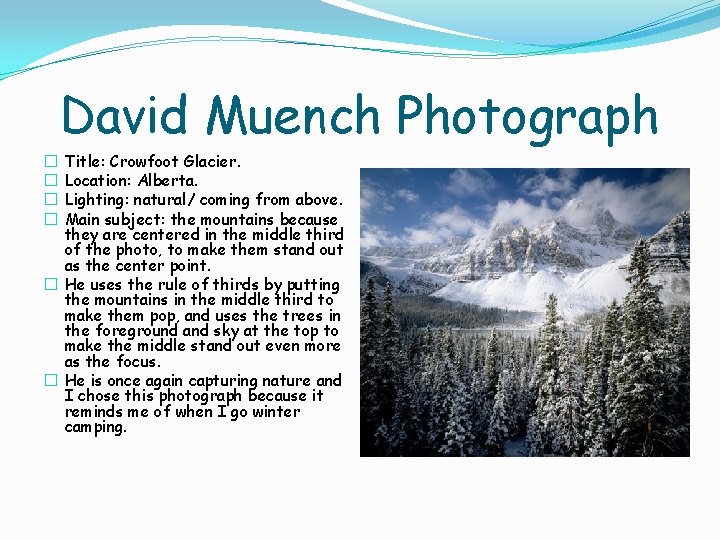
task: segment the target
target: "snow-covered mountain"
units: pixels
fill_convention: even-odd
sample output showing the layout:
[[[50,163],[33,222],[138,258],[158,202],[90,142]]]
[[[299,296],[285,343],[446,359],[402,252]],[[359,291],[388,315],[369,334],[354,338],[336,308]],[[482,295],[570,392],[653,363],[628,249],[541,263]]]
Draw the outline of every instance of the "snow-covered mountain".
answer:
[[[414,270],[411,265],[407,267],[408,261],[404,259],[379,259],[379,263],[363,259],[360,264],[360,288],[363,292],[368,277],[372,276],[379,288],[384,288],[389,281],[393,286],[394,293],[406,295],[411,294],[432,294],[448,284],[449,278],[443,275],[422,271]]]
[[[650,239],[650,252],[653,258],[655,270],[665,272],[680,272],[689,271],[690,267],[690,212],[684,212],[674,217],[670,222]]]
[[[497,278],[501,275],[519,270],[530,274],[544,267],[553,267],[559,272],[570,272],[592,267],[627,254],[640,234],[631,227],[618,223],[609,211],[589,204],[581,200],[572,200],[565,207],[559,218],[542,223],[530,231],[526,227],[501,222],[495,223],[487,235],[469,239],[453,238],[443,245],[430,244],[396,247],[369,247],[361,251],[361,255],[371,260],[386,261],[401,260],[415,269],[446,275],[457,281],[473,281],[485,278]]]
[[[557,218],[543,223],[532,229],[497,222],[486,236],[466,239],[456,237],[444,245],[424,244],[420,246],[368,248],[361,251],[361,259],[393,282],[398,293],[408,294],[427,293],[450,300],[518,310],[542,311],[548,294],[556,294],[560,311],[567,317],[574,318],[586,312],[604,307],[614,299],[621,300],[629,290],[625,271],[633,245],[641,236],[630,226],[619,223],[608,210],[574,199],[568,203]],[[664,302],[672,304],[689,302],[690,212],[683,212],[675,217],[649,240],[654,263],[654,280],[664,286],[660,296]]]

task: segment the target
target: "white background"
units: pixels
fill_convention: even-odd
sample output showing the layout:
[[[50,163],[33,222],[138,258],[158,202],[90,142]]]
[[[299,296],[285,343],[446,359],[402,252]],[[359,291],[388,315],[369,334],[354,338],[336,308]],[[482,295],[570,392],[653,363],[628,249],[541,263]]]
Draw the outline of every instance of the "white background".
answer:
[[[2,300],[0,387],[0,539],[183,538],[449,538],[469,536],[515,538],[714,538],[718,533],[716,310],[718,298],[717,212],[720,135],[717,100],[720,90],[716,66],[720,31],[663,44],[607,53],[495,60],[432,58],[272,43],[202,43],[169,45],[107,54],[48,67],[0,82]],[[691,169],[692,252],[692,453],[689,459],[359,459],[358,273],[359,225],[359,169],[363,167],[687,167]],[[241,157],[241,172],[210,177],[203,189],[217,193],[336,194],[342,199],[346,255],[333,261],[257,259],[232,261],[243,274],[280,278],[320,276],[342,280],[343,352],[334,356],[262,355],[228,358],[181,355],[164,366],[161,373],[298,374],[317,376],[343,372],[343,388],[293,422],[220,423],[178,422],[138,424],[121,437],[65,435],[61,388],[44,388],[41,374],[59,371],[62,379],[62,294],[42,291],[42,277],[58,274],[62,278],[62,227],[43,227],[43,154],[84,153],[100,154],[226,154]],[[529,134],[426,135],[419,121],[403,136],[397,136],[396,99],[406,92],[422,97],[429,91],[447,108],[482,106],[489,97],[502,107],[631,105],[635,92],[657,110],[659,134],[622,135],[609,150],[603,136],[584,136],[569,128],[543,149],[529,147]],[[204,134],[212,97],[239,95],[246,106],[354,106],[356,92],[380,110],[381,134],[254,136]],[[62,129],[62,98],[69,93],[98,109],[110,105],[138,110],[154,94],[158,106],[177,104],[180,92],[187,92],[187,136],[141,133],[135,136],[65,135]],[[109,37],[78,46],[71,52],[183,32],[179,29],[153,30]],[[193,35],[218,34],[217,28],[192,28]]]

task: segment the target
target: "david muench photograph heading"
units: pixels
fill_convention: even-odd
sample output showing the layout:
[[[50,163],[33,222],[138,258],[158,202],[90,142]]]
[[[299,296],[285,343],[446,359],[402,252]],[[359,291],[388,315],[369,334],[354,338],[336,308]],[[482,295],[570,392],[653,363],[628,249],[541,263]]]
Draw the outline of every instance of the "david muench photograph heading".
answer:
[[[537,107],[529,110],[517,105],[502,108],[491,98],[481,99],[470,105],[450,107],[430,92],[421,97],[409,94],[399,96],[393,116],[397,133],[402,134],[411,130],[423,130],[428,134],[461,134],[482,133],[490,135],[499,132],[515,135],[530,131],[530,147],[545,147],[554,136],[572,130],[587,135],[602,135],[608,147],[614,146],[616,137],[630,132],[637,135],[644,133],[657,134],[657,113],[654,107],[642,104],[641,94],[635,92],[630,105],[607,105],[579,107],[567,104]],[[326,109],[316,105],[270,107],[252,105],[245,107],[237,94],[225,101],[217,94],[212,100],[205,130],[209,136],[219,131],[225,135],[240,131],[241,135],[297,134],[380,134],[381,116],[378,107],[367,105],[363,93],[357,93],[352,103]],[[104,106],[98,110],[81,99],[68,95],[64,97],[64,132],[71,134],[83,134],[95,127],[98,132],[105,135],[146,133],[187,134],[186,117],[187,95],[181,93],[178,102],[159,111],[154,104],[156,96],[149,96],[150,105],[134,106]]]

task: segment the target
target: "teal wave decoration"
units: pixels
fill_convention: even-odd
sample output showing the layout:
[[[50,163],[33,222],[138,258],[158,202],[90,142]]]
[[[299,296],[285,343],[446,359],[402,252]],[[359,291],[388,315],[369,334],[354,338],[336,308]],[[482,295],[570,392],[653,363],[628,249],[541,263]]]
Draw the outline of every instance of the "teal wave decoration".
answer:
[[[94,0],[25,0],[21,2],[9,2],[0,9],[0,80],[41,66],[28,67],[39,59],[64,48],[94,38],[133,29],[180,25],[217,25],[301,31],[323,35],[323,39],[298,41],[247,36],[239,27],[237,36],[188,36],[137,43],[128,43],[57,60],[53,63],[125,49],[197,41],[269,41],[310,46],[328,46],[407,54],[425,54],[481,58],[502,58],[544,54],[562,54],[603,51],[656,43],[685,37],[720,27],[720,0],[585,0],[576,3],[565,0],[442,0],[264,0],[260,2],[245,2],[234,0],[185,0],[163,1],[131,0],[98,2]],[[392,47],[362,47],[345,45],[342,38],[361,38],[392,43]],[[444,49],[435,52],[426,49]]]

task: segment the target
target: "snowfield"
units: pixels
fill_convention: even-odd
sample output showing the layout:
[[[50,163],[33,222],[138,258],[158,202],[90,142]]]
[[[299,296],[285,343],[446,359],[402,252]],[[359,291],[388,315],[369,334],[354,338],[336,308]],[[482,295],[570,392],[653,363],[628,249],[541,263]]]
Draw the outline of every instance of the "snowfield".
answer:
[[[540,269],[533,276],[519,271],[505,274],[496,279],[485,279],[472,282],[453,282],[436,292],[435,296],[449,300],[510,309],[544,312],[548,294],[555,294],[558,299],[558,310],[564,318],[574,319],[585,313],[606,307],[613,299],[621,300],[629,290],[629,285],[625,280],[626,273],[618,267],[628,264],[629,256],[605,264],[601,266],[565,276],[547,269]]]
[[[505,274],[496,279],[486,279],[470,282],[451,282],[432,295],[449,300],[475,304],[487,307],[497,307],[510,309],[543,312],[549,294],[554,293],[558,299],[558,311],[565,319],[572,320],[588,312],[604,308],[614,300],[621,302],[629,290],[629,284],[626,280],[627,273],[624,269],[630,261],[628,255],[600,266],[564,276],[549,269],[542,269],[532,276],[519,271]],[[687,303],[689,296],[682,291],[673,291],[673,284],[685,277],[669,273],[660,273],[653,276],[653,282],[663,285],[660,296],[665,303],[672,304]]]

